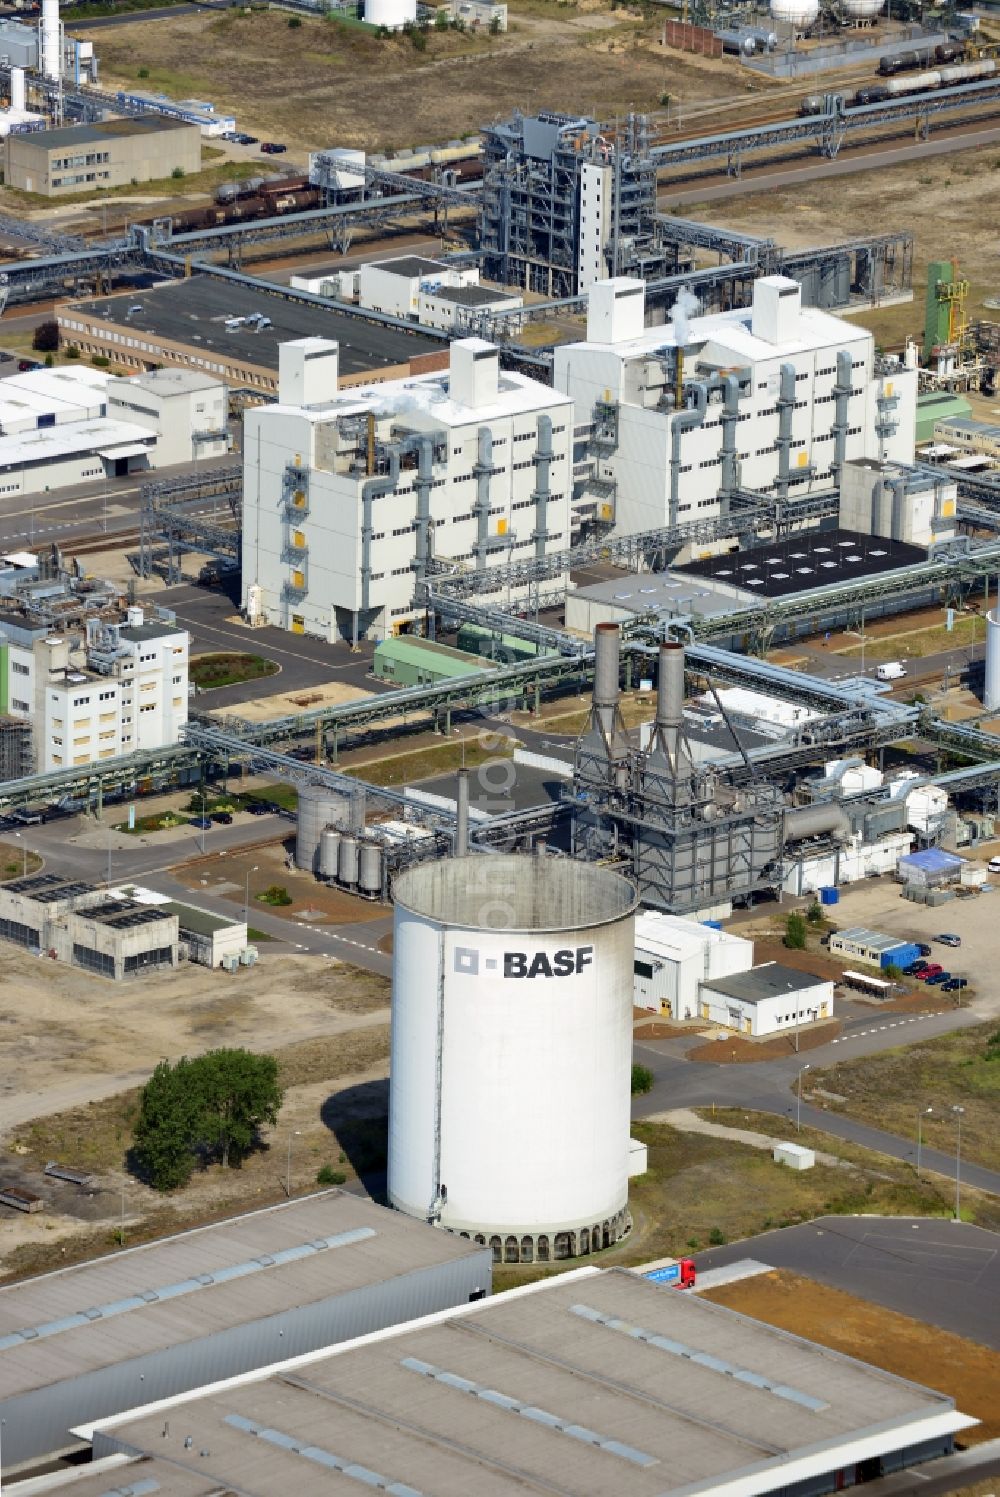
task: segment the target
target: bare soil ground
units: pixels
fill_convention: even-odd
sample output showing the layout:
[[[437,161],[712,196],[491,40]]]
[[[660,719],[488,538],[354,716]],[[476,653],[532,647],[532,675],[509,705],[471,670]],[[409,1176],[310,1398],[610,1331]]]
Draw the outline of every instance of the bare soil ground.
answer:
[[[293,30],[283,13],[188,14],[94,32],[106,86],[157,88],[175,97],[206,97],[237,112],[240,125],[297,147],[326,144],[400,149],[457,137],[514,108],[596,112],[598,118],[657,107],[663,93],[697,100],[733,94],[733,68],[718,61],[663,53],[657,42],[659,23],[644,23],[624,11],[561,5],[552,0],[512,0],[508,35],[493,37],[430,29],[422,53],[405,34],[387,40],[360,28],[306,18]],[[150,76],[139,82],[140,63]]]
[[[287,867],[293,842],[291,837],[287,843],[260,844],[250,849],[235,848],[192,860],[173,872],[194,892],[204,892],[230,901],[242,911],[249,874],[249,924],[253,924],[256,911],[287,919],[293,925],[308,911],[308,923],[340,925],[374,920],[385,914],[384,908],[376,902],[367,901],[321,883],[307,873]],[[288,906],[274,906],[257,900],[257,896],[273,884],[286,889],[292,900]]]
[[[767,1040],[752,1040],[733,1033],[721,1039],[711,1040],[689,1052],[689,1058],[696,1061],[727,1063],[749,1063],[784,1057],[797,1049],[792,1035],[783,1034]],[[803,1026],[798,1033],[798,1050],[803,1051],[819,1047],[830,1042],[841,1033],[842,1024],[835,1022]]]
[[[883,1369],[895,1375],[935,1389],[954,1398],[960,1411],[981,1419],[982,1424],[962,1434],[961,1444],[972,1445],[1000,1437],[1000,1358],[988,1348],[783,1269],[706,1291],[703,1297]]]
[[[998,314],[983,308],[983,297],[1000,293],[1000,275],[994,236],[983,228],[1000,218],[1000,151],[996,146],[977,148],[892,167],[809,183],[798,183],[784,191],[749,192],[737,200],[684,205],[684,215],[774,236],[788,248],[827,244],[855,237],[860,232],[886,232],[908,229],[914,233],[914,302],[858,314],[852,319],[872,329],[881,347],[900,347],[907,333],[918,334],[922,329],[927,267],[930,260],[957,258],[964,277],[970,281],[969,316],[996,320]]]

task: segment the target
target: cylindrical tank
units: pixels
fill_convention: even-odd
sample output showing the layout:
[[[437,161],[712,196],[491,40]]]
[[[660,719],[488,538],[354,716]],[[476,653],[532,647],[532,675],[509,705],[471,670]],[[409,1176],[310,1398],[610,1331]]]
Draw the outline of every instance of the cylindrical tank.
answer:
[[[844,15],[851,20],[862,20],[873,19],[883,10],[884,0],[842,0],[842,7]]]
[[[346,886],[353,887],[357,885],[358,879],[359,854],[357,838],[351,834],[344,834],[341,838],[338,854],[338,881]]]
[[[328,826],[343,826],[349,823],[351,811],[350,799],[321,785],[306,784],[300,787],[298,797],[297,828],[295,858],[296,866],[315,874],[318,870],[318,856],[322,832]]]
[[[11,81],[10,85],[11,93],[11,107],[12,111],[25,112],[26,106],[25,69],[16,67],[11,69]]]
[[[542,1261],[585,1253],[618,1240],[628,1226],[627,1202],[635,889],[629,881],[608,869],[563,859],[492,855],[424,862],[395,879],[388,1196],[403,1212],[486,1241],[504,1261]]]
[[[381,892],[382,864],[382,851],[378,843],[367,841],[361,843],[359,847],[358,872],[357,880],[359,892],[370,898],[377,898]]]
[[[323,878],[336,880],[338,874],[339,864],[339,849],[341,841],[341,831],[331,828],[326,828],[321,832],[319,851],[319,874]]]
[[[1000,708],[1000,611],[996,607],[987,612],[986,651],[984,697],[984,706],[991,711]]]
[[[820,0],[770,0],[770,14],[773,21],[800,30],[810,25],[817,19],[820,9]]]
[[[44,77],[52,81],[58,81],[61,72],[59,4],[59,0],[42,0],[41,23],[41,70]]]
[[[384,27],[391,30],[396,30],[416,21],[416,0],[364,0],[364,20],[371,25]]]

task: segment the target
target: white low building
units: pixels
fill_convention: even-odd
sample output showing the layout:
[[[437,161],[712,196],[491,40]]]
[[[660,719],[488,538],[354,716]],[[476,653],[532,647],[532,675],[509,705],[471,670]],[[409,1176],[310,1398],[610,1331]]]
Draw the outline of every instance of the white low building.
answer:
[[[936,542],[954,539],[956,534],[958,495],[956,479],[944,470],[934,473],[869,458],[845,463],[840,486],[840,525],[845,529],[859,533],[886,537],[925,548]]]
[[[752,1038],[787,1032],[832,1017],[834,1009],[834,986],[832,982],[775,962],[771,962],[730,976],[713,978],[702,983],[699,992],[699,1012],[701,1019]]]
[[[913,837],[908,831],[889,832],[875,841],[866,841],[858,833],[847,842],[817,853],[809,851],[798,853],[786,848],[782,881],[783,892],[795,896],[814,894],[823,888],[845,885],[868,878],[895,874],[900,860],[912,849]]]
[[[699,986],[703,981],[750,970],[753,960],[753,944],[750,940],[691,919],[655,911],[644,911],[635,921],[634,1005],[680,1021],[699,1017]]]
[[[424,617],[417,591],[432,558],[463,568],[477,568],[561,550],[569,544],[572,418],[571,400],[523,374],[500,370],[498,350],[476,338],[451,343],[450,370],[339,393],[337,343],[317,338],[281,344],[278,404],[247,411],[244,426],[243,602],[248,614],[294,631],[331,639],[397,632]]]
[[[7,698],[9,715],[31,721],[35,771],[40,773],[99,762],[140,750],[153,750],[177,743],[188,714],[188,632],[167,621],[146,622],[142,608],[130,608],[122,624],[91,620],[86,637],[50,636],[26,642],[15,627],[6,629]]]
[[[446,263],[415,255],[406,255],[362,265],[358,273],[358,299],[360,307],[402,318],[417,319],[420,291],[435,285],[472,286],[479,282],[479,272],[476,266],[457,268]]]
[[[176,368],[163,368],[131,377],[112,380],[108,390],[109,413],[135,423],[156,434],[155,465],[159,467],[183,464],[225,455],[228,449],[228,390],[225,383],[199,371]]]
[[[200,374],[170,369],[125,380],[87,366],[27,371],[0,380],[0,495],[37,493],[222,454],[227,450],[225,385]]]
[[[876,364],[872,333],[817,308],[803,307],[798,282],[772,275],[754,282],[752,307],[691,318],[678,314],[671,325],[645,327],[643,282],[626,278],[597,282],[590,287],[586,341],[555,348],[554,387],[573,396],[577,426],[592,429],[576,497],[577,517],[614,520],[618,533],[632,533],[714,517],[727,497],[743,488],[794,500],[834,487],[845,462],[866,457],[909,463],[914,453],[916,371]]]

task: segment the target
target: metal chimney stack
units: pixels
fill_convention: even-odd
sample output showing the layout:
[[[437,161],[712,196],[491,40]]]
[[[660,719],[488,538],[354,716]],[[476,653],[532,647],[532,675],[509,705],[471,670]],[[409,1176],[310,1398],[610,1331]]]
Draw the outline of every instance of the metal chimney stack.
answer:
[[[47,80],[57,82],[61,75],[62,56],[61,31],[59,12],[59,0],[42,0],[40,35],[40,71]]]
[[[619,684],[621,639],[619,626],[613,623],[601,623],[596,626],[594,638],[595,654],[595,670],[593,694],[593,708],[595,724],[599,724],[606,739],[610,740],[613,735],[620,694]]]
[[[454,857],[465,857],[469,855],[469,781],[467,768],[463,767],[458,771],[457,805],[454,850]]]
[[[650,751],[650,759],[665,758],[672,776],[679,777],[682,765],[689,757],[684,739],[683,714],[685,695],[685,651],[683,646],[675,641],[661,643],[659,651],[656,713]]]

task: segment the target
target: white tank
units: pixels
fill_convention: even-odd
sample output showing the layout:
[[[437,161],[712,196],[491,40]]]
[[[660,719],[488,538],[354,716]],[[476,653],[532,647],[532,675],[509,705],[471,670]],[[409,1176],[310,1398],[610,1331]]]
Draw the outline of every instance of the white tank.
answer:
[[[990,712],[1000,708],[1000,612],[996,607],[987,613],[986,650],[984,698],[984,705]]]
[[[627,1213],[635,889],[628,880],[607,869],[562,859],[484,855],[424,863],[402,873],[395,881],[388,1188],[397,1209],[491,1245],[498,1261],[543,1261],[579,1255],[619,1240],[629,1226]]]
[[[25,111],[26,105],[25,69],[14,67],[11,71],[10,95],[12,111]]]
[[[339,863],[339,850],[341,839],[341,832],[332,828],[326,828],[321,834],[319,850],[319,873],[321,877],[335,880],[337,876]]]
[[[295,865],[314,874],[319,871],[319,852],[322,833],[327,826],[349,826],[352,815],[352,804],[349,798],[320,785],[304,784],[299,788],[298,799]]]
[[[842,0],[842,7],[844,15],[848,18],[854,20],[873,19],[883,10],[884,0]]]
[[[416,0],[364,0],[364,19],[366,23],[377,26],[382,26],[391,30],[397,30],[416,21]]]
[[[350,887],[356,886],[358,879],[358,871],[359,859],[358,842],[355,836],[346,834],[341,837],[338,853],[338,879],[340,883]]]
[[[770,14],[773,21],[800,30],[809,26],[817,19],[820,9],[820,0],[770,0]]]
[[[380,846],[375,842],[367,841],[361,843],[359,848],[358,881],[359,892],[370,898],[377,898],[381,893],[382,863],[382,854]]]
[[[59,0],[42,0],[41,23],[41,71],[45,78],[54,81],[59,79],[61,71],[61,59],[59,5]]]

